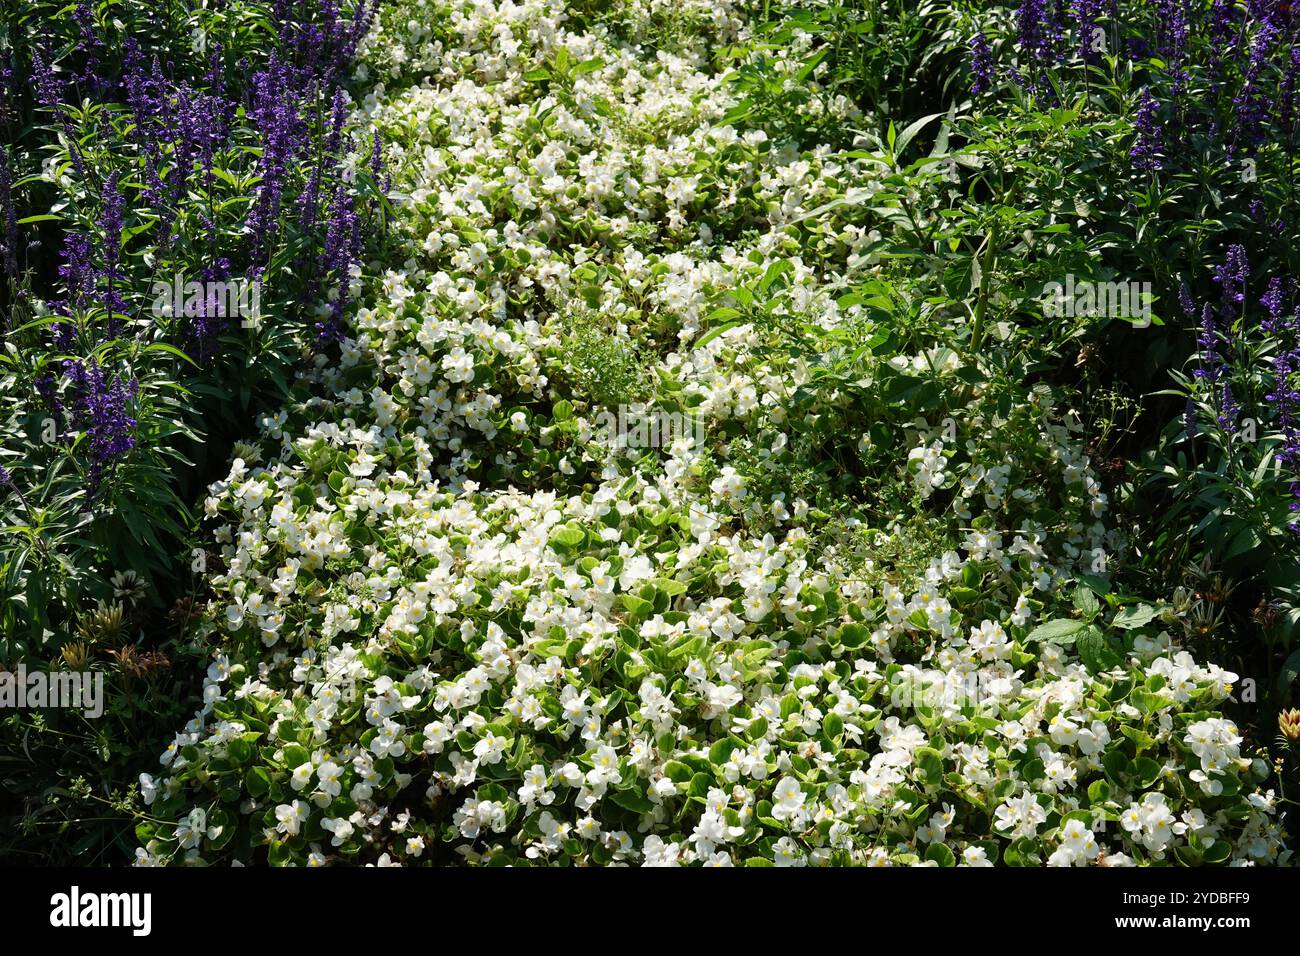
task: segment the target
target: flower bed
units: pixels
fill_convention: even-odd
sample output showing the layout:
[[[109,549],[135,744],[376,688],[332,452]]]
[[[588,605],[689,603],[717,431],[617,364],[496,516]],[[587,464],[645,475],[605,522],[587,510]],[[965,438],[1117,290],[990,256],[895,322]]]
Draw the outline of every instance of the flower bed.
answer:
[[[603,17],[542,0],[503,4],[459,1],[388,8],[361,51],[373,89],[360,108],[386,142],[401,247],[365,280],[336,362],[316,364],[310,398],[269,417],[205,502],[221,557],[199,638],[212,651],[200,709],[141,782],[151,821],[139,824],[138,862],[816,865],[1274,863],[1286,859],[1268,765],[1221,709],[1238,676],[1179,647],[1171,596],[1128,594],[1113,573],[1131,554],[1063,394],[1029,375],[1045,347],[1004,320],[994,326],[977,276],[967,278],[977,305],[968,313],[897,249],[898,235],[942,229],[947,178],[902,158],[923,131],[943,156],[946,123],[864,135],[846,152],[788,140],[759,118],[734,78],[761,61],[780,88],[813,87],[786,115],[869,130],[876,119],[817,82],[808,34],[773,52],[755,44],[746,7],[731,3],[625,3]],[[607,413],[617,406],[681,425],[653,442]]]

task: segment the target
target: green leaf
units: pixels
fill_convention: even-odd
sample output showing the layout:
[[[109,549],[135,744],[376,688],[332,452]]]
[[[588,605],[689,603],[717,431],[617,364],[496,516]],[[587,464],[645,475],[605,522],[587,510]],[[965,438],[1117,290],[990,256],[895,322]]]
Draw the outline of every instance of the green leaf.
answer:
[[[1101,761],[1107,776],[1113,784],[1121,788],[1125,786],[1124,778],[1129,768],[1129,760],[1121,751],[1115,750],[1106,752],[1103,756]]]
[[[1135,629],[1143,626],[1155,618],[1158,612],[1156,608],[1148,604],[1140,604],[1123,608],[1117,612],[1111,622],[1113,626],[1127,630]]]
[[[631,615],[637,618],[647,617],[653,609],[653,604],[649,601],[640,598],[630,594],[623,594],[619,596],[621,602]]]
[[[561,554],[569,553],[582,545],[586,538],[586,533],[583,528],[575,524],[567,524],[554,532],[551,536],[548,543],[553,550]]]
[[[1259,533],[1253,525],[1246,524],[1234,537],[1231,543],[1223,554],[1221,560],[1225,562],[1240,555],[1256,551],[1262,543]]]
[[[270,775],[266,768],[261,766],[254,766],[245,777],[245,785],[250,795],[254,797],[261,797],[269,791],[271,783]]]
[[[1136,707],[1145,715],[1150,715],[1156,713],[1170,703],[1165,697],[1141,688],[1135,688],[1130,695],[1129,702]]]
[[[687,585],[674,579],[659,577],[651,579],[651,582],[658,590],[663,592],[671,598],[679,595],[683,593],[687,590]]]
[[[1204,862],[1211,864],[1220,864],[1225,862],[1229,857],[1231,850],[1231,845],[1228,841],[1220,840],[1212,844],[1204,851],[1202,855]]]
[[[826,737],[832,741],[836,739],[842,734],[844,729],[843,720],[834,712],[827,714],[823,721],[823,731]]]
[[[710,790],[715,785],[715,779],[710,773],[698,772],[693,775],[688,786],[688,793],[693,797],[705,798]]]
[[[1157,744],[1156,738],[1147,733],[1142,729],[1129,725],[1125,725],[1120,728],[1122,733],[1136,744],[1136,753],[1140,754],[1145,750]]]
[[[1081,577],[1080,582],[1088,587],[1100,596],[1104,596],[1110,593],[1110,585],[1105,579],[1097,575],[1089,574]]]
[[[252,748],[250,743],[246,740],[237,737],[229,742],[228,747],[228,752],[231,758],[235,763],[240,764],[248,762],[252,756]]]
[[[940,843],[933,843],[927,848],[924,859],[935,862],[941,867],[951,867],[955,866],[956,860],[953,851],[945,845]]]
[[[1031,642],[1036,641],[1065,645],[1074,643],[1080,633],[1085,630],[1088,626],[1085,622],[1071,619],[1056,619],[1040,625],[1027,635],[1026,640]]]
[[[683,783],[690,780],[694,772],[689,766],[682,762],[677,760],[669,760],[664,766],[664,774],[675,783]]]
[[[1073,603],[1085,621],[1092,621],[1100,611],[1100,604],[1095,593],[1085,585],[1081,584],[1076,587],[1073,599]]]
[[[927,781],[930,785],[937,785],[942,782],[943,768],[942,756],[940,752],[930,747],[922,747],[916,751],[915,762],[922,770],[926,777]]]
[[[1091,673],[1098,673],[1109,670],[1123,663],[1123,657],[1099,629],[1090,625],[1078,635],[1076,645],[1079,657]]]
[[[808,79],[816,68],[827,56],[831,51],[831,47],[825,46],[815,54],[805,61],[796,75],[795,80],[796,84],[801,84]]]
[[[1020,837],[1007,847],[1003,855],[1004,861],[1008,866],[1024,867],[1037,865],[1039,860],[1035,841],[1028,837]]]
[[[911,141],[923,128],[935,119],[946,114],[936,113],[921,118],[908,125],[890,144],[892,150],[896,155],[904,152]]]
[[[1175,857],[1182,865],[1189,866],[1199,866],[1203,861],[1203,857],[1200,851],[1189,845],[1182,845],[1175,848]]]
[[[637,789],[630,789],[626,790],[617,790],[611,793],[611,799],[618,805],[635,813],[644,814],[653,812],[655,805]]]
[[[865,625],[857,623],[849,623],[839,629],[839,641],[845,648],[854,649],[862,647],[869,641],[871,632]]]
[[[1278,680],[1279,690],[1284,694],[1300,675],[1300,650],[1296,650],[1290,654],[1282,666]]]
[[[793,270],[793,266],[789,259],[780,259],[771,263],[759,283],[758,288],[759,293],[766,293],[779,277]]]
[[[193,358],[171,344],[163,342],[155,342],[145,347],[144,352],[160,352],[171,355],[182,360],[191,366],[198,368],[198,364]]]
[[[714,766],[719,766],[727,762],[733,751],[743,746],[741,742],[729,737],[715,742],[709,749],[709,760]]]
[[[1139,757],[1133,764],[1132,768],[1138,778],[1138,785],[1143,788],[1149,787],[1161,777],[1162,767],[1158,762],[1148,757]]]

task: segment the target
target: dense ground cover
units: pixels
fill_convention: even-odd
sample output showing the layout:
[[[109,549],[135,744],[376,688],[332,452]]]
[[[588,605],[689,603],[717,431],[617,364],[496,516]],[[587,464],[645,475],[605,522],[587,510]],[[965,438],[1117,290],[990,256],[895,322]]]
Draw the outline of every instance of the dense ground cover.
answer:
[[[147,680],[154,713],[122,695],[108,774],[42,716],[8,717],[4,731],[57,752],[15,812],[16,851],[55,832],[70,855],[161,863],[992,865],[1278,864],[1290,860],[1284,829],[1300,719],[1290,718],[1297,546],[1287,525],[1296,453],[1291,222],[1295,65],[1289,8],[1265,4],[780,5],[690,0],[595,3],[399,0],[341,13],[330,4],[231,4],[220,25],[269,65],[219,110],[229,161],[201,143],[173,166],[231,189],[175,214],[195,275],[234,248],[224,270],[279,277],[266,320],[206,348],[201,323],[119,318],[114,289],[145,299],[162,222],[150,185],[165,167],[141,146],[138,174],[76,151],[77,117],[52,94],[6,155],[13,197],[51,209],[68,236],[109,235],[87,267],[70,239],[58,272],[13,268],[6,394],[49,403],[34,377],[64,370],[54,401],[109,394],[72,423],[78,437],[43,450],[19,402],[6,434],[6,659],[109,669],[118,687]],[[151,542],[99,489],[149,487],[128,470],[153,454],[185,520],[141,562],[87,536]],[[126,143],[144,140],[127,58],[121,92],[98,91]],[[65,71],[117,42],[68,9]],[[122,658],[166,652],[194,661],[192,681],[134,674]],[[236,436],[194,465],[170,439],[184,424]],[[123,361],[116,382],[88,388],[68,367],[67,325],[93,367]],[[188,397],[152,432],[146,374]],[[191,589],[169,631],[147,609]],[[97,217],[48,199],[51,188],[103,206]],[[219,98],[217,67],[181,97]],[[134,174],[140,199],[123,228],[122,185]],[[130,283],[118,265],[134,239],[143,264]],[[263,206],[279,176],[287,221]],[[1123,300],[1073,297],[1118,282]],[[34,71],[54,42],[25,40]],[[124,565],[157,590],[135,598]]]

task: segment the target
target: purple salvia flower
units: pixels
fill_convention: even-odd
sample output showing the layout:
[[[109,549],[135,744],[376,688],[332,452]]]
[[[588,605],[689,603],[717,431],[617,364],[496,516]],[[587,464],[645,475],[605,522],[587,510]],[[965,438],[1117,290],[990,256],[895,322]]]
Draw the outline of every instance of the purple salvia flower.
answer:
[[[71,347],[75,334],[75,326],[71,323],[56,323],[50,326],[51,341],[54,348],[60,351],[68,351]]]
[[[334,93],[331,108],[329,131],[324,144],[324,152],[332,157],[338,152],[347,115],[347,97],[345,91],[339,86]]]
[[[47,371],[36,376],[33,382],[33,386],[47,409],[54,413],[60,422],[62,421],[63,405],[57,397],[55,377],[53,372]]]
[[[1263,125],[1273,104],[1268,92],[1268,84],[1262,81],[1262,75],[1269,62],[1274,43],[1278,37],[1279,31],[1270,22],[1265,22],[1256,35],[1244,73],[1242,86],[1232,100],[1235,124],[1232,135],[1236,141],[1247,146],[1252,146],[1265,140]]]
[[[1218,379],[1221,372],[1221,360],[1218,354],[1219,337],[1214,318],[1213,306],[1207,303],[1203,306],[1199,333],[1197,337],[1198,351],[1198,366],[1194,372],[1196,378],[1212,382]]]
[[[1021,55],[1029,59],[1038,60],[1047,59],[1052,53],[1051,37],[1048,24],[1048,14],[1044,0],[1022,0],[1017,12],[1017,42]]]
[[[74,81],[85,87],[93,97],[98,97],[110,84],[101,75],[99,52],[105,45],[95,32],[94,16],[88,3],[81,2],[73,9],[72,18],[78,29],[79,35],[75,50],[85,57],[82,72],[74,75]]]
[[[339,287],[331,302],[327,319],[316,324],[318,348],[342,338],[343,315],[350,298],[349,294],[353,265],[360,261],[361,243],[360,219],[355,211],[352,194],[346,185],[342,184],[336,189],[330,212],[330,221],[326,235],[323,262],[325,274],[332,274]]]
[[[1210,12],[1209,39],[1209,64],[1214,86],[1218,87],[1222,78],[1222,64],[1235,58],[1238,41],[1238,27],[1236,15],[1237,0],[1213,0]]]
[[[1271,333],[1277,332],[1281,327],[1281,322],[1284,305],[1284,293],[1282,279],[1273,276],[1269,281],[1265,293],[1260,297],[1260,302],[1266,309],[1267,317],[1261,324],[1265,330]]]
[[[391,174],[386,173],[382,150],[382,144],[380,132],[376,129],[373,133],[373,138],[370,165],[372,176],[376,186],[382,194],[387,195],[391,188]]]
[[[102,481],[124,455],[136,445],[135,431],[138,422],[128,414],[128,406],[138,396],[138,382],[133,379],[128,382],[119,377],[114,382],[106,382],[100,367],[93,359],[87,363],[72,359],[63,364],[70,379],[75,411],[74,425],[85,431],[89,439],[88,500],[94,497]]]
[[[1249,265],[1244,247],[1238,243],[1230,246],[1224,263],[1216,268],[1213,278],[1214,282],[1219,285],[1225,316],[1229,317],[1238,310],[1233,307],[1244,303],[1245,297],[1246,280],[1249,275]]]
[[[1300,404],[1300,389],[1297,385],[1297,375],[1300,371],[1300,310],[1296,310],[1284,321],[1275,323],[1274,331],[1283,341],[1273,364],[1273,388],[1264,398],[1275,410],[1282,441],[1278,454],[1279,461],[1294,473],[1300,466],[1300,425],[1296,411]],[[1291,513],[1300,512],[1300,482],[1292,481],[1289,487],[1289,493],[1293,499],[1289,506]],[[1293,532],[1300,533],[1300,523],[1294,519],[1287,524]],[[1274,287],[1270,282],[1270,294]]]
[[[1217,419],[1219,425],[1226,433],[1231,434],[1235,431],[1237,420],[1240,413],[1240,408],[1233,396],[1231,384],[1226,381],[1222,386],[1219,399],[1219,408]]]
[[[1279,122],[1285,127],[1291,127],[1295,121],[1296,113],[1296,103],[1297,77],[1300,72],[1300,46],[1292,45],[1287,56],[1287,64],[1281,80],[1278,85],[1278,93],[1276,99]]]
[[[1013,77],[1022,87],[1032,93],[1043,91],[1052,92],[1050,84],[1046,83],[1042,75],[1047,66],[1059,61],[1058,47],[1062,34],[1056,13],[1048,10],[1046,0],[1023,0],[1017,10],[1017,43],[1020,59],[1028,66],[1028,77],[1023,76],[1020,71],[1013,71]]]
[[[306,124],[299,108],[299,98],[293,84],[293,69],[279,60],[274,52],[266,69],[255,74],[252,80],[252,107],[250,111],[254,124],[261,134],[263,152],[259,162],[260,181],[254,192],[254,202],[246,224],[250,236],[251,250],[250,261],[259,262],[264,254],[269,240],[278,231],[282,199],[292,161],[306,143]]]
[[[1188,438],[1194,438],[1199,432],[1197,408],[1194,399],[1188,398],[1184,406],[1183,417],[1184,428]]]
[[[52,66],[40,51],[36,50],[32,54],[32,71],[35,84],[37,103],[41,106],[55,111],[61,115],[63,100],[63,82],[55,72]]]
[[[57,311],[70,316],[74,310],[82,310],[86,308],[95,286],[95,273],[91,264],[92,251],[89,237],[82,233],[69,233],[64,237],[63,252],[63,264],[58,267],[58,273],[63,280],[69,298],[50,305]]]
[[[118,187],[119,172],[113,171],[106,182],[103,193],[104,212],[99,224],[102,235],[104,265],[98,274],[103,278],[105,285],[103,304],[110,314],[109,335],[117,335],[121,321],[117,314],[126,312],[127,306],[117,287],[118,269],[124,220],[125,201]]]
[[[0,125],[4,126],[10,138],[12,138],[11,130],[15,115],[13,104],[16,99],[12,61],[12,54],[6,51],[0,54],[0,100]]]
[[[1137,36],[1125,38],[1125,46],[1128,58],[1132,63],[1139,63],[1152,57],[1152,48],[1144,37]],[[1094,55],[1099,57],[1099,53]]]
[[[1156,0],[1157,46],[1160,55],[1167,63],[1174,64],[1181,60],[1185,49],[1188,31],[1188,24],[1185,0]]]
[[[1101,61],[1101,53],[1096,49],[1097,45],[1096,40],[1099,22],[1102,16],[1103,0],[1074,0],[1073,12],[1078,38],[1078,54],[1086,62],[1093,63]]]
[[[52,111],[56,122],[60,124],[68,141],[70,154],[78,176],[84,179],[88,177],[77,134],[67,116],[63,103],[65,92],[65,83],[54,71],[51,61],[39,49],[32,52],[32,71],[36,89],[36,98],[39,105]]]
[[[991,51],[986,36],[981,32],[976,32],[968,42],[971,59],[971,72],[972,78],[971,91],[974,96],[990,91],[994,83],[994,70]]]
[[[1137,138],[1129,153],[1135,169],[1145,172],[1152,172],[1160,170],[1162,166],[1163,134],[1156,117],[1157,105],[1148,88],[1143,88],[1139,107],[1135,121]]]
[[[1180,306],[1184,312],[1188,319],[1194,319],[1196,312],[1196,305],[1191,293],[1190,288],[1186,282],[1181,282],[1178,293]]]
[[[199,310],[196,315],[190,315],[188,303],[186,309],[186,334],[194,343],[199,357],[206,356],[219,335],[226,330],[229,317],[222,313],[221,304],[206,297],[198,302]],[[220,258],[202,271],[202,278],[209,288],[213,288],[209,283],[224,282],[230,278],[231,264],[227,258]]]
[[[1197,357],[1198,365],[1194,372],[1194,377],[1207,385],[1216,402],[1217,408],[1216,418],[1220,426],[1226,430],[1236,421],[1237,408],[1228,382],[1219,383],[1227,371],[1225,363],[1219,351],[1220,335],[1215,325],[1213,307],[1208,303],[1203,307],[1201,328],[1197,340],[1199,348]]]
[[[9,152],[6,146],[0,146],[0,265],[7,276],[16,277],[18,273],[17,260],[17,248],[19,237],[12,188],[12,177]]]

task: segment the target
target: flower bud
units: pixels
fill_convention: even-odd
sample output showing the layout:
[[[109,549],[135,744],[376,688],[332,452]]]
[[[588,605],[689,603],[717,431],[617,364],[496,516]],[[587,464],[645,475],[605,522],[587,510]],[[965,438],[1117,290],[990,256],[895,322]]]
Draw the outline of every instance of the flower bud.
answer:
[[[1281,712],[1278,718],[1279,728],[1286,739],[1292,742],[1300,742],[1300,709],[1293,708]]]

